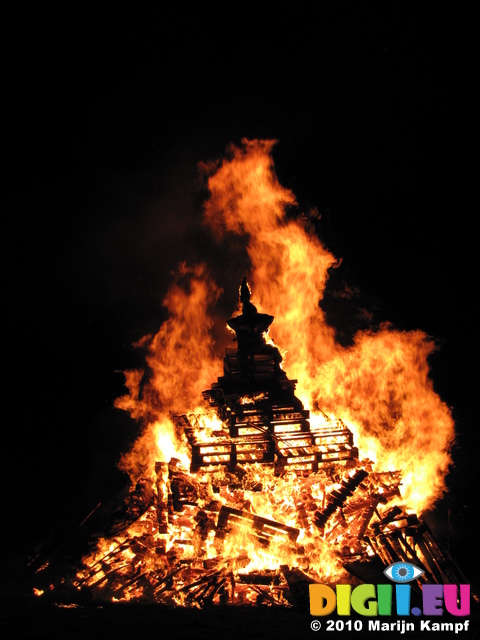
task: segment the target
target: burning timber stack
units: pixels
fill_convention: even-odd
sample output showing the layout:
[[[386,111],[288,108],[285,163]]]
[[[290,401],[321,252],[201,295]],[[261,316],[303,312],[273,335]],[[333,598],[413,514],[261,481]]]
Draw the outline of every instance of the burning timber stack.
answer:
[[[351,431],[339,420],[323,416],[312,425],[309,412],[295,394],[296,380],[290,380],[282,369],[280,352],[264,338],[274,317],[256,311],[245,279],[240,289],[242,313],[227,322],[236,335],[237,349],[226,348],[223,375],[203,393],[206,414],[213,412],[217,418],[206,427],[204,417],[196,413],[173,416],[173,422],[191,450],[189,467],[176,458],[155,463],[154,478],[144,478],[131,488],[111,520],[98,526],[98,510],[81,525],[81,534],[88,532],[88,551],[76,566],[62,575],[53,559],[40,555],[33,560],[36,593],[59,600],[134,601],[190,606],[259,604],[302,607],[308,605],[308,583],[333,584],[344,580],[351,584],[383,582],[383,569],[395,562],[410,562],[425,571],[413,584],[413,592],[420,596],[422,583],[463,583],[467,581],[449,554],[441,549],[428,527],[401,504],[401,472],[376,472],[372,461],[360,459]]]
[[[181,417],[185,424],[184,428],[192,450],[191,470],[196,471],[211,465],[225,465],[234,470],[238,464],[265,463],[273,464],[277,475],[281,475],[286,470],[317,472],[320,465],[342,463],[354,467],[358,458],[358,449],[353,446],[353,434],[340,422],[325,420],[325,424],[315,430],[311,429],[308,411],[294,394],[296,381],[290,380],[280,366],[282,356],[275,346],[266,343],[265,335],[274,319],[271,315],[259,313],[250,300],[250,292],[245,278],[239,291],[243,314],[228,320],[228,326],[235,331],[238,349],[227,349],[224,360],[224,375],[207,391],[203,393],[204,397],[215,409],[226,426],[224,437],[219,436],[210,444],[198,442],[195,437],[195,429],[191,428],[186,417]]]

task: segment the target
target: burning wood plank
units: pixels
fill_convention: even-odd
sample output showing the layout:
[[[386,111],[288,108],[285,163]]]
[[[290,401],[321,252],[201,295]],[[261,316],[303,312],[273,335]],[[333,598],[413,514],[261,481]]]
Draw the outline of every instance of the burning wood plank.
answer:
[[[167,533],[168,529],[168,490],[167,486],[168,480],[168,464],[163,462],[156,462],[155,465],[157,494],[157,519],[158,521],[159,533]]]
[[[216,540],[223,540],[232,528],[237,526],[248,528],[249,532],[259,540],[264,545],[268,546],[273,540],[281,538],[287,538],[291,543],[295,543],[300,533],[298,529],[280,523],[254,514],[246,511],[230,507],[222,506],[218,518],[216,536]]]
[[[358,469],[353,476],[343,479],[339,490],[334,489],[330,494],[328,503],[326,507],[323,511],[316,511],[314,519],[315,523],[318,528],[323,529],[328,519],[338,508],[343,506],[348,497],[351,496],[364,479],[368,476],[368,472],[363,469]]]

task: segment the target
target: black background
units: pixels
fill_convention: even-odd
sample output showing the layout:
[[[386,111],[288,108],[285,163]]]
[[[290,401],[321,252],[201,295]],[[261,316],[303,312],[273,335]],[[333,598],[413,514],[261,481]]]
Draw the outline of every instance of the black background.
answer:
[[[400,329],[422,329],[440,345],[431,362],[434,387],[453,412],[458,434],[448,495],[435,515],[443,541],[448,508],[452,513],[452,552],[471,565],[472,519],[478,475],[477,384],[477,196],[473,185],[476,149],[474,99],[477,82],[470,5],[426,3],[320,3],[318,8],[299,1],[289,10],[273,4],[267,12],[254,3],[215,9],[207,5],[143,11],[29,10],[8,18],[3,84],[4,178],[2,275],[4,332],[3,455],[3,509],[10,554],[22,558],[59,526],[79,520],[123,480],[115,468],[121,450],[135,438],[136,426],[112,404],[123,388],[120,369],[140,364],[130,344],[149,331],[156,331],[164,317],[161,302],[170,282],[170,272],[181,259],[201,257],[203,248],[196,231],[201,214],[197,162],[223,157],[226,146],[246,138],[278,139],[273,155],[280,184],[293,190],[302,210],[319,209],[318,235],[342,264],[332,277],[332,286],[345,282],[361,291],[358,302],[373,311],[376,323],[387,320]],[[345,338],[356,329],[353,310],[341,307],[326,295],[327,317]]]

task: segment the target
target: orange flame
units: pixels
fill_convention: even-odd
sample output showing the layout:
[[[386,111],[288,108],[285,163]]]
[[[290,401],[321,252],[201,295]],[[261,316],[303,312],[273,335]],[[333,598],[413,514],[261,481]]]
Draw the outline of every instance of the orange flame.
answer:
[[[436,345],[423,331],[399,331],[386,324],[375,330],[358,332],[349,348],[339,344],[321,308],[330,271],[340,264],[309,226],[307,218],[295,212],[296,200],[292,192],[278,184],[271,155],[275,141],[244,140],[239,148],[231,146],[224,161],[201,165],[210,195],[204,205],[204,221],[219,242],[230,241],[232,234],[244,240],[251,266],[250,281],[255,304],[262,312],[276,316],[268,340],[282,350],[283,365],[290,379],[297,380],[296,394],[308,410],[313,435],[333,426],[341,436],[330,434],[333,456],[315,473],[297,473],[308,464],[310,442],[294,421],[284,440],[277,439],[276,446],[288,452],[292,436],[300,451],[277,476],[273,465],[262,464],[264,449],[236,442],[234,463],[249,462],[232,474],[226,465],[232,461],[227,421],[201,401],[202,393],[222,374],[222,360],[213,341],[214,317],[213,308],[222,292],[204,265],[179,264],[164,302],[169,315],[155,336],[145,336],[136,345],[147,349],[145,370],[125,371],[126,394],[116,400],[116,407],[128,411],[143,427],[131,450],[121,457],[119,467],[131,476],[135,520],[111,539],[101,539],[77,576],[77,586],[104,587],[112,600],[146,597],[172,604],[189,604],[206,571],[207,589],[225,588],[222,597],[228,592],[228,575],[237,582],[231,599],[239,604],[250,602],[260,593],[254,583],[242,587],[241,573],[273,571],[286,580],[285,567],[302,568],[321,582],[341,579],[346,572],[342,558],[375,554],[374,546],[363,538],[372,517],[380,520],[398,494],[398,485],[402,477],[402,498],[407,508],[419,513],[432,506],[444,491],[455,427],[450,411],[435,392],[429,374],[428,359]],[[357,469],[328,462],[336,459],[345,424],[353,432],[360,457]],[[189,472],[191,451],[182,422],[188,413],[188,438],[195,434],[196,456],[214,469]],[[252,419],[243,429],[262,440],[262,427]],[[238,399],[247,413],[256,400],[248,395]],[[278,604],[282,599],[273,586],[267,597]],[[238,284],[245,274],[238,272]]]
[[[296,202],[293,194],[279,184],[274,172],[271,151],[275,141],[244,141],[241,148],[230,147],[228,159],[219,166],[211,167],[208,185],[211,196],[205,205],[205,219],[219,238],[226,231],[248,234],[247,248],[252,267],[251,280],[255,299],[259,307],[276,316],[270,334],[285,356],[284,367],[290,376],[298,380],[297,394],[308,407],[326,412],[344,420],[357,435],[360,452],[375,459],[381,470],[402,469],[404,474],[404,495],[410,507],[421,512],[441,496],[445,488],[444,479],[450,463],[449,450],[454,438],[454,424],[449,410],[433,390],[427,359],[435,347],[422,331],[398,332],[385,325],[377,332],[358,333],[353,347],[345,348],[336,343],[334,329],[327,325],[320,303],[328,280],[328,270],[339,263],[309,229],[305,217],[287,220],[286,208]]]
[[[343,347],[335,341],[335,329],[328,325],[320,305],[327,285],[330,270],[339,263],[311,230],[305,216],[287,216],[287,212],[297,204],[293,193],[280,185],[275,174],[271,154],[275,140],[244,140],[241,147],[231,146],[223,162],[202,165],[210,195],[204,205],[204,220],[219,241],[231,232],[245,237],[251,265],[250,281],[256,305],[262,310],[276,316],[269,335],[284,355],[283,367],[290,377],[298,380],[296,393],[313,414],[322,411],[343,421],[354,431],[361,456],[374,460],[378,471],[398,469],[403,471],[403,493],[409,507],[420,512],[433,505],[445,489],[444,479],[450,463],[449,450],[454,438],[454,423],[449,410],[434,391],[429,375],[428,357],[434,349],[434,343],[421,331],[399,332],[384,324],[379,330],[358,333],[352,347]],[[150,456],[146,454],[150,442],[158,442],[159,423],[164,438],[171,439],[170,451],[177,456],[185,454],[184,446],[168,419],[172,413],[194,411],[200,395],[220,373],[221,360],[215,353],[211,332],[213,319],[209,310],[222,292],[209,276],[205,265],[188,266],[181,264],[165,301],[170,316],[150,342],[147,360],[150,376],[142,378],[142,372],[127,372],[129,394],[119,399],[116,406],[130,411],[134,417],[148,423],[149,436],[144,434],[133,450],[122,459],[122,467],[136,476],[139,471],[138,456],[151,471],[158,445]]]
[[[182,412],[192,399],[198,401],[201,397],[201,391],[206,388],[217,374],[220,361],[214,353],[210,331],[213,323],[208,310],[218,298],[220,290],[209,277],[205,265],[188,266],[181,262],[176,273],[176,279],[163,301],[170,315],[153,338],[147,337],[141,341],[142,346],[148,342],[148,354],[146,360],[148,367],[148,375],[143,371],[127,371],[125,375],[127,388],[129,393],[117,399],[115,407],[131,412],[132,417],[148,425],[128,454],[122,457],[120,468],[128,472],[134,481],[143,476],[152,476],[155,460],[170,459],[174,453],[180,459],[184,458],[185,447],[170,420],[171,414]]]

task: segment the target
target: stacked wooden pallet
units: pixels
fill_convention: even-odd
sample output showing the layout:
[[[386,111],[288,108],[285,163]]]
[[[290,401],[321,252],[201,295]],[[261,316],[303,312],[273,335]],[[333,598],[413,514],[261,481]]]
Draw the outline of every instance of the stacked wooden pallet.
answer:
[[[320,467],[332,464],[353,465],[358,458],[358,450],[353,444],[353,433],[340,421],[325,417],[321,426],[312,428],[309,411],[294,394],[295,380],[289,380],[284,372],[270,373],[269,383],[253,389],[241,381],[240,369],[236,369],[239,355],[236,349],[227,349],[224,362],[225,375],[202,394],[204,398],[216,412],[223,423],[223,427],[208,438],[201,437],[186,415],[176,416],[176,423],[185,433],[191,448],[191,471],[202,469],[213,469],[223,466],[233,470],[238,465],[257,463],[273,465],[278,475],[290,470],[314,473]]]

